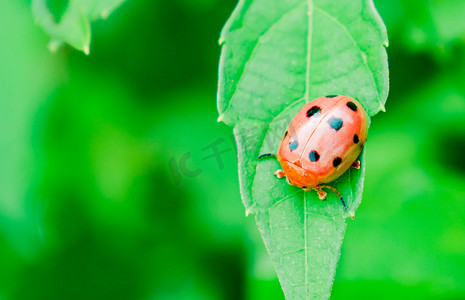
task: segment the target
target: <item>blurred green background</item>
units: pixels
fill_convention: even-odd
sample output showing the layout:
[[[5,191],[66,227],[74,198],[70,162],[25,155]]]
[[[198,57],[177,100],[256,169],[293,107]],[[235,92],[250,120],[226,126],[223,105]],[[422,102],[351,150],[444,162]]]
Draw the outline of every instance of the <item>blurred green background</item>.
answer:
[[[220,50],[217,41],[221,29],[235,5],[236,0],[128,0],[106,20],[94,23],[90,57],[65,46],[56,55],[47,51],[48,37],[35,25],[28,0],[1,0],[0,6],[0,299],[283,299],[283,294],[252,217],[246,218],[239,193],[235,152],[231,127],[216,122],[216,99],[217,64]],[[331,299],[465,299],[465,20],[465,0],[376,0],[376,5],[388,28],[391,89],[386,112],[374,117],[367,144],[367,167],[364,198],[354,221],[350,220]]]

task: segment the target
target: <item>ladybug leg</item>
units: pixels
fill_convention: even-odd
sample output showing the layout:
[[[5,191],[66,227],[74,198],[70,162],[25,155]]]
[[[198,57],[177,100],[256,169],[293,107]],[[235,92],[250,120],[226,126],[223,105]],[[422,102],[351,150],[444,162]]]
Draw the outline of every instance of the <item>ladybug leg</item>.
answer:
[[[282,170],[278,170],[273,174],[275,175],[280,179],[284,177],[285,175],[284,171]]]
[[[352,166],[353,168],[360,169],[361,164],[359,160],[358,160],[356,161],[352,164]]]
[[[275,157],[276,159],[277,155],[276,154],[268,153],[264,154],[258,156],[258,160],[259,160],[263,158],[270,157]]]
[[[320,186],[316,186],[318,187],[313,188],[318,194],[320,200],[325,200],[326,198],[327,193],[325,191],[324,192]]]
[[[339,192],[334,187],[330,186],[318,186],[319,189],[325,188],[329,188],[330,189],[339,196],[340,199],[343,205],[345,211],[347,211],[347,207],[343,198]],[[320,198],[321,200],[321,197]]]

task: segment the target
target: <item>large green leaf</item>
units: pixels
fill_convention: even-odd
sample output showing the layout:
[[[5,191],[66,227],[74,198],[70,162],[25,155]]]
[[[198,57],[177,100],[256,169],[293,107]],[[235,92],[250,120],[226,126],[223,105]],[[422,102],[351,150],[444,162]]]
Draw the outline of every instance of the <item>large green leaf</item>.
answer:
[[[22,1],[12,0],[1,0],[0,5],[0,28],[4,29],[1,34],[0,55],[3,59],[0,68],[0,184],[0,239],[8,244],[7,248],[0,246],[1,252],[0,264],[4,266],[3,270],[4,274],[13,274],[11,267],[15,268],[15,263],[9,264],[10,250],[28,261],[32,261],[39,253],[43,246],[37,224],[41,212],[37,208],[43,199],[38,191],[39,171],[42,163],[37,159],[40,142],[36,131],[40,131],[41,118],[40,109],[44,104],[46,96],[50,94],[53,84],[59,80],[52,61],[37,36],[37,29],[31,21],[29,9]]]
[[[306,103],[317,97],[332,94],[344,94],[358,99],[371,117],[384,108],[388,92],[388,76],[386,51],[387,37],[385,28],[373,5],[372,0],[316,0],[312,1],[292,0],[246,0],[239,3],[223,30],[220,40],[222,47],[219,74],[218,101],[219,119],[234,127],[238,150],[239,174],[241,193],[247,213],[256,214],[256,221],[275,266],[287,299],[328,299],[331,288],[346,226],[346,217],[353,216],[361,200],[365,167],[362,154],[362,166],[361,170],[351,169],[332,184],[343,194],[349,208],[346,213],[334,193],[329,193],[326,201],[320,201],[314,191],[305,192],[276,178],[273,174],[280,164],[272,159],[258,162],[257,158],[260,153],[276,152],[282,135],[292,117]]]
[[[99,18],[107,18],[110,13],[125,0],[32,0],[32,10],[37,24],[41,26],[51,37],[49,47],[51,51],[56,51],[63,43],[67,43],[76,49],[81,50],[88,54],[90,50],[90,42],[91,38],[90,23]]]

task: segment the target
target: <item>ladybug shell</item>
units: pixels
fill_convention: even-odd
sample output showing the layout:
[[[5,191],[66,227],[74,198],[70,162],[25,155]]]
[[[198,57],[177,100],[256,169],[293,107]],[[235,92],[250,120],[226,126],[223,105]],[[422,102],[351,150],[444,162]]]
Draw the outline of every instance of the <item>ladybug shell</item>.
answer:
[[[279,148],[278,159],[290,183],[302,188],[311,188],[323,183],[331,182],[343,174],[355,161],[359,155],[367,139],[367,114],[358,101],[346,96],[329,96],[318,98],[307,104],[295,115],[285,133]]]

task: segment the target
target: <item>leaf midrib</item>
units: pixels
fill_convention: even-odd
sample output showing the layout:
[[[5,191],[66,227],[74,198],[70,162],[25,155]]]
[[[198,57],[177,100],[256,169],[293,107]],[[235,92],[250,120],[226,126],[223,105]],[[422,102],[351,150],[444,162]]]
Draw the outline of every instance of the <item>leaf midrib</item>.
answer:
[[[250,62],[254,56],[262,38],[268,32],[286,16],[305,4],[309,7],[307,12],[308,18],[307,49],[306,80],[304,98],[308,103],[310,100],[310,89],[311,85],[310,78],[312,44],[313,40],[313,22],[314,12],[317,11],[331,20],[339,27],[340,27],[353,43],[356,47],[364,65],[370,74],[371,79],[373,86],[377,93],[376,99],[381,110],[385,111],[385,107],[381,101],[379,88],[374,77],[373,71],[369,66],[367,61],[362,54],[363,52],[358,43],[354,38],[345,25],[326,11],[318,7],[314,6],[313,0],[305,0],[287,11],[274,21],[270,27],[258,35],[254,47],[249,56],[244,64],[244,67],[234,88],[229,99],[227,108],[219,115],[219,120],[222,120],[231,107],[233,98],[240,83],[241,82]],[[276,117],[270,121],[266,121],[259,119],[247,118],[253,120],[262,121],[269,124],[273,122],[276,118]],[[292,106],[302,99],[298,99],[289,105]]]
[[[304,253],[305,265],[304,263],[305,269],[305,273],[304,271],[305,277],[305,298],[308,299],[308,253],[307,234],[307,192],[305,192],[304,195],[304,245]]]
[[[357,48],[359,50],[358,52],[361,58],[363,63],[369,72],[371,76],[372,82],[374,88],[377,92],[377,100],[382,111],[383,110],[385,109],[380,99],[380,92],[375,80],[372,69],[368,66],[367,60],[363,57],[362,52],[363,52],[359,44],[354,38],[352,34],[350,32],[347,27],[336,18],[334,17],[329,13],[322,9],[318,7],[313,7],[315,8],[313,9],[318,11],[323,15],[327,17],[331,20],[343,30]],[[308,0],[311,1],[313,0]]]
[[[316,10],[336,23],[346,34],[351,40],[357,48],[358,52],[362,59],[362,62],[370,73],[373,85],[373,86],[377,92],[377,99],[380,107],[384,107],[380,101],[379,96],[379,91],[376,85],[373,73],[366,60],[363,58],[362,51],[359,45],[345,25],[321,8],[314,6],[313,0],[307,0],[297,5],[283,14],[265,31],[259,36],[252,52],[245,64],[245,66],[236,86],[236,89],[242,79],[244,74],[247,70],[247,66],[252,59],[262,37],[271,29],[284,17],[303,5],[307,3],[308,9],[307,13],[308,17],[307,48],[306,82],[304,97],[296,100],[291,104],[280,112],[281,114],[291,107],[294,107],[298,102],[305,101],[307,104],[310,100],[310,91],[311,83],[310,79],[311,71],[311,57],[313,37],[313,17]],[[256,120],[258,121],[262,121],[267,124],[272,124],[278,116],[276,116],[270,121]],[[232,104],[232,96],[227,107],[223,114],[225,114]],[[256,164],[254,178],[257,172],[258,163]],[[253,202],[252,212],[255,207],[255,202]],[[263,145],[263,141],[260,142],[260,149]],[[252,196],[254,186],[252,184]],[[268,126],[267,133],[270,129]],[[231,94],[234,95],[235,91]]]
[[[278,117],[288,111],[294,110],[299,105],[303,102],[307,103],[311,101],[311,96],[317,96],[313,88],[318,88],[319,83],[315,81],[311,82],[311,79],[315,78],[311,72],[319,61],[312,62],[312,42],[317,46],[315,41],[313,40],[318,33],[318,27],[315,21],[321,18],[327,18],[343,31],[352,42],[358,52],[362,60],[359,66],[364,66],[366,71],[370,72],[371,79],[376,97],[376,99],[367,99],[367,105],[373,108],[372,115],[376,114],[380,107],[382,111],[384,107],[381,101],[381,94],[384,87],[383,81],[377,81],[379,75],[369,66],[373,63],[378,62],[368,59],[365,54],[370,53],[367,47],[364,52],[360,46],[366,46],[364,40],[359,39],[355,40],[354,37],[358,37],[359,27],[346,23],[342,23],[343,17],[337,13],[331,15],[326,11],[316,6],[318,2],[314,3],[314,0],[304,0],[288,10],[271,22],[267,28],[259,34],[255,33],[255,38],[251,35],[250,43],[253,48],[249,48],[250,52],[244,56],[244,63],[241,70],[237,70],[234,78],[238,78],[235,85],[229,90],[227,107],[220,113],[220,117],[228,115],[225,119],[229,121],[228,123],[238,128],[243,125],[247,125],[242,121],[252,120],[263,126],[263,134],[260,138],[256,140],[254,151],[264,150],[266,137],[274,128],[270,125],[277,122]],[[300,86],[304,85],[305,89],[303,93],[301,89],[298,96],[287,100],[288,105],[280,104],[271,107],[274,108],[266,115],[245,114],[245,116],[234,110],[234,106],[237,102],[242,100],[238,98],[240,89],[239,84],[246,78],[245,74],[250,71],[251,63],[260,51],[259,47],[264,39],[264,35],[268,35],[270,30],[275,27],[283,18],[299,8],[305,9],[304,4],[307,8],[307,12],[308,30],[306,36],[307,40],[306,51],[306,56],[305,85],[300,80]],[[313,244],[313,240],[307,241],[307,236],[311,231],[307,232],[307,227],[311,225],[313,219],[310,215],[307,221],[307,203],[313,195],[308,194],[304,192],[304,210],[303,215],[305,219],[303,223],[304,230],[305,270],[305,277],[304,281],[305,287],[305,293],[301,289],[299,293],[301,298],[309,299],[312,289],[309,288],[309,281],[312,281],[312,277],[308,277],[313,272],[309,268],[309,263],[308,258],[312,259],[313,252],[308,251],[309,243]],[[247,210],[258,215],[264,210],[268,210],[278,204],[294,195],[290,194],[280,199],[277,197],[275,201],[270,202],[263,206],[259,206],[258,200],[253,199],[254,193],[257,189],[256,182],[252,182],[249,188],[252,195],[250,209],[246,207]],[[351,199],[355,200],[353,195],[356,191],[352,183],[352,178],[357,177],[349,173],[348,181],[351,185],[350,192]],[[251,180],[256,181],[258,172],[258,160],[255,165],[251,170]],[[369,12],[372,18],[378,16],[373,7]],[[365,25],[371,23],[372,20],[363,20],[364,22],[357,25]],[[368,89],[370,86],[368,77],[366,83]],[[301,13],[306,13],[299,10],[300,17],[302,17]],[[223,93],[223,101],[227,101]],[[301,73],[304,66],[300,65]],[[363,3],[365,10],[367,3]],[[381,25],[375,22],[374,26]],[[305,34],[300,36],[305,39]],[[302,281],[298,281],[300,286]],[[378,49],[380,52],[382,47]],[[232,105],[233,99],[235,103]],[[381,41],[384,38],[380,37]],[[305,49],[300,48],[300,51]],[[300,58],[305,60],[305,57]],[[300,22],[305,21],[301,19]],[[297,100],[296,98],[301,95]]]
[[[314,11],[313,0],[308,0],[308,13],[307,11],[308,19],[307,47],[307,55],[306,78],[306,92],[305,96],[307,104],[309,102],[310,88],[310,79],[311,57],[311,51],[313,35],[313,17]],[[303,214],[304,218],[304,252],[305,250],[304,257],[305,261],[304,264],[305,268],[304,272],[305,276],[305,297],[307,300],[309,295],[308,282],[308,255],[307,232],[307,191],[304,194],[304,210]]]
[[[313,0],[307,0],[308,12],[307,10],[308,20],[307,45],[307,55],[306,76],[306,87],[305,98],[307,102],[309,102],[310,92],[310,79],[311,57],[311,53],[313,34],[313,17],[314,11]]]

